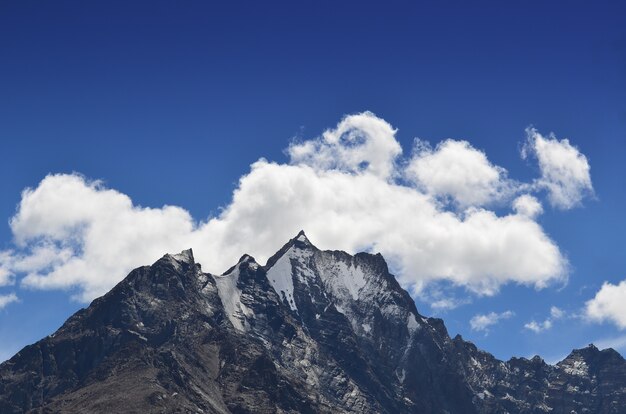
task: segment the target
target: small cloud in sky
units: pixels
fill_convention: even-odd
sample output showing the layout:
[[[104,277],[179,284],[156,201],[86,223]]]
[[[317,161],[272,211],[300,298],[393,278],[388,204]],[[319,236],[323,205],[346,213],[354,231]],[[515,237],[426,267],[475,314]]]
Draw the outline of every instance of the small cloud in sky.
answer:
[[[16,302],[20,301],[15,293],[9,293],[11,294],[0,295],[0,310],[4,308],[10,304]]]
[[[442,312],[451,310],[463,305],[470,303],[469,298],[461,299],[453,297],[443,297],[438,299],[433,300],[430,304],[431,309],[435,311],[440,311]]]
[[[584,197],[594,195],[590,174],[590,166],[586,157],[575,146],[571,145],[568,139],[559,140],[552,134],[543,137],[535,128],[527,128],[527,140],[522,149],[522,157],[535,156],[538,162],[541,176],[535,183],[537,187],[547,190],[549,203],[558,209],[570,209],[581,204]]]
[[[534,320],[524,325],[525,328],[532,331],[536,333],[539,333],[549,329],[552,327],[552,321],[549,319],[547,319],[542,322],[538,322],[534,321]]]
[[[137,206],[129,196],[78,174],[50,174],[35,187],[24,190],[15,215],[9,221],[15,244],[11,250],[0,251],[0,285],[18,280],[20,286],[39,289],[74,289],[75,299],[86,302],[106,292],[135,267],[153,262],[166,252],[177,252],[190,247],[205,271],[221,274],[247,252],[263,262],[301,229],[321,248],[341,249],[353,253],[365,249],[382,253],[398,274],[398,280],[416,296],[431,286],[444,283],[481,295],[495,295],[503,284],[513,283],[541,289],[568,279],[568,262],[556,244],[535,219],[543,208],[532,192],[536,186],[509,180],[506,169],[489,161],[487,154],[463,140],[446,140],[433,147],[420,140],[412,154],[405,158],[394,127],[369,111],[347,116],[319,137],[291,144],[287,149],[288,163],[270,162],[262,158],[252,164],[249,172],[241,176],[230,202],[216,216],[197,221],[182,207],[168,205],[157,208]],[[587,159],[565,140],[545,139],[535,131],[530,151],[537,154],[550,199],[560,200],[556,206],[572,206],[581,200],[571,188],[591,188]],[[434,308],[447,309],[457,304],[450,298],[439,297],[432,299]],[[559,164],[559,159],[576,162],[572,168]],[[562,203],[563,193],[576,203]]]
[[[552,306],[550,310],[550,317],[555,320],[564,318],[566,314],[563,310],[555,306]]]
[[[464,292],[458,292],[457,288],[449,283],[439,282],[441,283],[433,284],[418,292],[410,292],[415,297],[428,304],[433,312],[437,314],[441,314],[472,302],[472,299]]]
[[[501,320],[508,319],[514,316],[514,312],[508,310],[501,313],[491,312],[487,314],[478,314],[474,316],[470,319],[470,326],[473,331],[488,333],[490,328]]]
[[[555,320],[563,319],[566,315],[565,311],[553,305],[550,310],[550,316],[544,320],[539,322],[533,320],[529,322],[524,325],[525,328],[536,333],[540,333],[547,330],[551,329]]]
[[[596,322],[603,322],[607,321],[613,323],[620,329],[626,329],[626,279],[616,284],[605,282],[592,300],[586,301],[584,314],[588,320]]]
[[[9,250],[5,251],[0,251],[0,286],[4,286],[8,285],[13,284],[14,280],[14,275],[12,270],[13,256],[13,252]]]

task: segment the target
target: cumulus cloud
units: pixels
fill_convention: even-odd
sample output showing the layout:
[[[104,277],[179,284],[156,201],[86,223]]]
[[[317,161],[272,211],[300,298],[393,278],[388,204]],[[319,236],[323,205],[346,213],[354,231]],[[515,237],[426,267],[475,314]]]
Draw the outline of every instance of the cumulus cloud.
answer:
[[[601,322],[608,321],[614,323],[619,329],[626,329],[626,279],[617,285],[606,282],[602,285],[601,289],[597,292],[594,298],[586,302],[585,315],[590,321]]]
[[[531,200],[518,201],[511,213],[499,214],[481,205],[499,197],[507,181],[505,170],[492,165],[483,153],[474,149],[466,142],[448,141],[427,152],[418,152],[406,163],[401,158],[402,149],[395,137],[396,130],[385,121],[368,112],[345,117],[337,126],[316,139],[292,144],[287,151],[291,162],[282,164],[259,159],[240,179],[231,201],[217,216],[198,222],[184,208],[173,206],[151,208],[135,205],[129,196],[76,174],[48,175],[36,187],[24,190],[17,212],[10,222],[15,241],[14,251],[3,252],[7,259],[0,263],[12,275],[19,274],[23,286],[45,289],[73,289],[76,299],[86,301],[104,293],[135,267],[153,262],[165,252],[175,252],[190,247],[205,271],[220,273],[231,266],[243,253],[250,253],[262,263],[302,228],[318,247],[356,252],[364,249],[381,252],[397,272],[400,282],[418,296],[426,286],[443,282],[462,287],[481,295],[493,295],[505,283],[518,283],[540,289],[567,278],[567,261],[556,245],[533,218],[538,213]],[[444,169],[444,161],[450,163],[449,169],[461,175],[483,177],[465,182],[480,196],[474,198],[457,187],[453,178],[438,181],[423,174],[419,184],[404,180],[421,159],[429,159],[434,168]],[[449,208],[437,199],[444,193],[469,206],[463,209]],[[457,153],[466,153],[472,161],[465,162]],[[442,301],[442,309],[451,303]]]
[[[450,197],[462,207],[471,206],[481,206],[505,198],[512,192],[514,184],[507,179],[507,171],[503,168],[492,164],[488,159],[485,153],[474,148],[466,141],[459,141],[448,139],[438,144],[434,149],[426,142],[417,140],[415,152],[406,169],[407,177],[421,187],[428,193],[438,196]]]
[[[548,198],[552,206],[562,209],[568,209],[580,205],[583,198],[589,195],[593,195],[593,188],[590,175],[590,166],[586,157],[575,146],[571,145],[568,139],[558,140],[552,133],[547,137],[542,136],[535,128],[527,128],[527,141],[522,150],[522,157],[526,158],[532,155],[537,158],[542,177],[536,181],[536,185],[541,188],[545,188],[548,192]]]
[[[11,219],[10,224],[19,252],[13,254],[13,271],[24,273],[23,285],[42,289],[78,287],[81,300],[87,301],[107,291],[131,269],[145,263],[149,263],[167,251],[178,250],[192,241],[193,221],[188,212],[178,207],[167,206],[157,209],[135,207],[129,197],[114,190],[107,189],[99,181],[89,181],[78,175],[49,175],[34,189],[28,189],[23,192],[17,214]]]
[[[514,199],[512,206],[513,210],[518,214],[528,217],[532,219],[539,215],[543,212],[543,208],[540,202],[533,196],[528,194],[524,194]]]
[[[472,330],[481,332],[488,333],[490,328],[497,323],[502,320],[511,318],[514,314],[512,311],[508,310],[507,311],[500,313],[491,312],[487,314],[478,314],[472,317],[470,321],[470,326]]]
[[[539,322],[533,320],[529,322],[524,325],[525,328],[532,331],[536,333],[540,333],[547,330],[551,329],[554,321],[561,319],[565,317],[565,312],[556,306],[552,306],[550,310],[550,316],[543,321]]]
[[[290,145],[287,151],[293,163],[300,164],[305,164],[321,171],[336,169],[343,171],[371,173],[383,179],[389,179],[394,173],[394,161],[402,153],[402,149],[394,136],[396,132],[389,123],[369,112],[358,114],[346,117],[338,124],[336,128],[325,131],[320,138]]]
[[[6,307],[6,306],[19,300],[16,294],[14,293],[4,295],[0,295],[0,310]]]

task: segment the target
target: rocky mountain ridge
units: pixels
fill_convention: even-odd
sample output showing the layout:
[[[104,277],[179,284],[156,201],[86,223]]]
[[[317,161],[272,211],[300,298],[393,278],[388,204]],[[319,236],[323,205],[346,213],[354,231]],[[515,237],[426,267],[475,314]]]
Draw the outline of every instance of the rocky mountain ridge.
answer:
[[[626,362],[617,352],[589,347],[575,351],[556,365],[548,365],[540,358],[500,361],[458,336],[450,339],[442,319],[422,317],[411,298],[390,273],[382,256],[362,253],[352,256],[342,251],[319,251],[301,231],[262,266],[246,254],[223,275],[204,274],[189,250],[173,256],[168,254],[152,265],[135,269],[111,291],[68,319],[57,332],[26,348],[0,366],[0,413],[42,412],[337,413],[626,413]]]

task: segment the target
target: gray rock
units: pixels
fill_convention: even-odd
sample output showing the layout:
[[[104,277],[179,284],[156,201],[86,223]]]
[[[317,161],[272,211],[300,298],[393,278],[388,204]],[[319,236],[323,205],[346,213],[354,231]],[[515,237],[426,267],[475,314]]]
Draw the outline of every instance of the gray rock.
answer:
[[[189,250],[177,255],[166,255],[151,266],[137,268],[111,291],[68,319],[57,332],[24,349],[0,366],[0,413],[178,412],[183,413],[598,413],[626,413],[626,363],[618,352],[590,347],[575,351],[556,365],[548,365],[540,358],[500,361],[458,336],[451,340],[442,320],[420,316],[413,300],[390,273],[382,256],[362,253],[352,256],[340,251],[322,251],[313,246],[301,231],[262,267],[247,255],[222,276],[203,273]]]

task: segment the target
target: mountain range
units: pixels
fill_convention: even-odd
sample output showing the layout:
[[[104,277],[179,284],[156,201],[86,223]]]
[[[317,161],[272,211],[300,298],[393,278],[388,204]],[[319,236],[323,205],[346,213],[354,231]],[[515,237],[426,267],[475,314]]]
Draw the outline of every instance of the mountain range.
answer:
[[[553,366],[538,357],[499,360],[458,335],[451,339],[442,320],[421,315],[409,294],[398,283],[381,255],[318,250],[301,231],[262,266],[247,254],[221,276],[203,272],[190,250],[166,255],[152,265],[137,268],[109,292],[69,318],[55,333],[25,348],[0,366],[0,413],[171,413],[626,413],[626,361],[613,349],[600,350],[592,345],[575,351]]]

